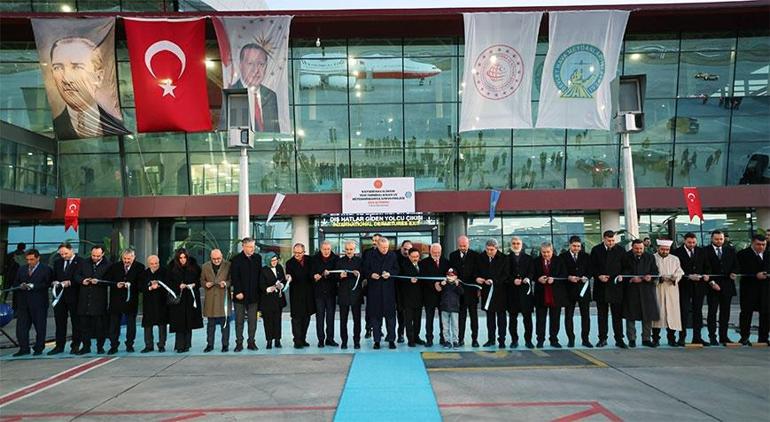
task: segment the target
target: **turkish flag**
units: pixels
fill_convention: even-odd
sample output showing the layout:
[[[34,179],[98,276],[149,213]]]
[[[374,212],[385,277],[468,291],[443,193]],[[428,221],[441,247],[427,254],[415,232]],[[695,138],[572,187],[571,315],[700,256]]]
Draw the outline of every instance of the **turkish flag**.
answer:
[[[136,109],[137,128],[139,132],[183,131],[189,132],[210,131],[212,127],[207,92],[205,58],[205,18],[183,19],[144,19],[124,18],[129,53]]]
[[[690,220],[692,222],[693,217],[698,216],[702,222],[704,220],[703,215],[701,201],[698,191],[696,187],[684,187],[683,191],[685,199],[688,209]]]
[[[78,222],[80,207],[80,198],[67,198],[66,203],[64,220],[65,224],[65,231],[72,227],[76,233],[78,229]]]

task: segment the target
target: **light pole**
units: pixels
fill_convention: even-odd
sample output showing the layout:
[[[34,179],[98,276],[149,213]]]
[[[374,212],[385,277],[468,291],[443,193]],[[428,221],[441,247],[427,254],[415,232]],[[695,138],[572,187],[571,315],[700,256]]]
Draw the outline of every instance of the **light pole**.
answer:
[[[253,134],[255,126],[255,103],[257,99],[255,87],[249,87],[246,93],[247,101],[246,108],[243,100],[244,90],[224,90],[229,133],[228,146],[232,148],[238,148],[240,152],[239,161],[238,221],[238,235],[239,239],[251,236],[250,222],[248,159],[248,150],[253,147]],[[239,118],[245,110],[247,118],[245,123]]]
[[[639,229],[632,155],[630,144],[630,132],[641,132],[644,128],[643,107],[646,85],[646,75],[628,75],[619,77],[619,88],[616,92],[618,97],[616,102],[618,110],[615,120],[617,132],[621,134],[622,140],[622,161],[623,181],[622,186],[624,197],[624,212],[626,232],[630,240],[639,239]]]

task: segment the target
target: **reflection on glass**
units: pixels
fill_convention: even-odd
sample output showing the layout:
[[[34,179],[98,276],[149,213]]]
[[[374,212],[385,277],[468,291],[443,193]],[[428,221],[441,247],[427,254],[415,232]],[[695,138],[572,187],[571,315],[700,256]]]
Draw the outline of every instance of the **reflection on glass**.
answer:
[[[678,114],[676,132],[676,143],[687,141],[706,141],[727,142],[729,134],[730,107],[728,99],[723,98],[715,99],[703,98],[705,99],[679,99],[678,104]]]
[[[671,143],[674,139],[674,132],[680,133],[697,132],[699,123],[697,121],[687,117],[682,116],[681,112],[675,119],[676,105],[675,100],[645,100],[644,109],[644,131],[630,134],[630,139],[632,143],[640,143],[646,146],[656,143]]]
[[[503,219],[503,233],[507,235],[538,234],[551,234],[551,216],[512,216],[506,215]]]
[[[478,147],[459,147],[459,184],[461,190],[486,189],[507,189],[510,183],[510,148],[499,148],[495,147],[485,148],[480,146]]]
[[[704,52],[693,52],[681,53],[680,60],[678,98],[694,98],[705,99],[711,97],[730,96],[730,87],[733,83],[733,60],[736,52],[726,51]]]
[[[190,153],[190,171],[192,195],[206,195],[215,194],[234,193],[238,191],[239,181],[239,177],[238,152],[232,151],[233,152]]]
[[[404,102],[458,102],[457,73],[457,58],[451,57],[427,57],[423,58],[404,58]]]
[[[404,160],[403,155],[404,151],[401,149],[372,149],[370,150],[355,150],[351,151],[351,169],[352,177],[357,178],[380,177],[399,177],[403,176],[404,168],[403,164]]]
[[[435,146],[440,147],[452,147],[454,132],[456,125],[457,106],[453,103],[437,103],[435,104],[424,104],[406,105],[404,113],[409,118],[405,120],[406,148],[412,148],[421,147],[430,148]]]
[[[727,152],[727,143],[693,144],[681,144],[677,143],[675,150],[674,167],[674,186],[711,186],[724,184],[725,174],[726,160],[722,158],[722,155]]]
[[[186,154],[182,153],[145,153],[143,154],[126,154],[126,175],[129,195],[134,196],[179,195],[188,195],[188,180]]]
[[[120,158],[117,154],[62,154],[59,160],[61,168],[60,174],[61,178],[61,197],[122,196]]]
[[[415,189],[428,191],[433,190],[442,190],[455,189],[455,162],[454,149],[450,148],[429,148],[424,149],[405,149],[406,163],[405,176],[415,178]]]
[[[297,168],[299,192],[316,192],[337,191],[341,190],[341,179],[344,177],[349,177],[349,159],[347,151],[331,150],[333,151],[306,151],[297,153]]]
[[[618,175],[619,171],[618,166],[618,144],[613,145],[591,145],[571,147],[567,147],[566,188],[606,188],[617,187]]]
[[[513,152],[514,156],[513,161],[513,189],[540,189],[563,188],[563,182],[565,159],[565,154],[564,147],[514,147]]]
[[[624,60],[624,75],[646,74],[648,81],[654,81],[654,83],[646,85],[646,98],[671,98],[675,96],[676,92],[677,73],[679,58],[679,54],[674,52],[658,51],[649,51],[647,52],[635,52],[625,55]]]
[[[731,126],[731,134],[730,138],[731,142],[762,142],[766,143],[770,142],[770,97],[766,96],[759,97],[740,97],[733,99],[733,114]]]
[[[368,149],[377,148],[397,148],[402,147],[403,123],[402,105],[371,105],[365,106],[351,105],[350,109],[351,129],[351,149],[364,148]]]
[[[348,140],[349,136],[348,129],[348,110],[346,106],[302,106],[295,108],[297,149],[301,150],[320,149],[347,149],[349,145]]]
[[[662,187],[671,185],[672,160],[671,156],[672,152],[672,145],[656,144],[647,146],[643,145],[632,145],[632,153],[634,172],[637,187]]]
[[[736,143],[734,142],[730,144],[730,153],[728,167],[728,185],[745,184],[770,184],[770,148],[761,143]]]

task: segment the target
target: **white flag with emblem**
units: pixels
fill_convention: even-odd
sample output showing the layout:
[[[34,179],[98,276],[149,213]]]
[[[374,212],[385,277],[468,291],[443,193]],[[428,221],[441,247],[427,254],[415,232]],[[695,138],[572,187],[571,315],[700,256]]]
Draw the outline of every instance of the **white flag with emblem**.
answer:
[[[612,110],[610,82],[616,77],[617,65],[627,21],[630,11],[583,11],[579,12],[549,12],[549,47],[543,68],[537,122],[537,128],[601,129],[609,130]]]
[[[459,132],[463,132],[476,130],[508,128],[532,128],[531,93],[538,32],[542,15],[539,11],[527,13],[472,13],[464,14],[465,33],[465,60]]]

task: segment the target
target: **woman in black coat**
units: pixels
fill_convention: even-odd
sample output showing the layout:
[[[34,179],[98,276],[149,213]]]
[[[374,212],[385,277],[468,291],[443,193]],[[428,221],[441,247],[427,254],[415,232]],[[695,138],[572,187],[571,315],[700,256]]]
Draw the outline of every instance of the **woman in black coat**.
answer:
[[[169,287],[174,291],[178,298],[178,303],[169,306],[169,312],[170,332],[176,333],[175,350],[180,353],[189,351],[191,346],[192,330],[204,327],[201,312],[202,304],[199,289],[200,275],[201,271],[194,258],[190,257],[185,248],[181,248],[176,251],[174,258],[169,266],[168,277],[170,282]]]
[[[274,343],[276,348],[281,348],[281,316],[282,310],[286,305],[286,298],[282,291],[287,282],[284,269],[279,262],[278,256],[273,253],[269,260],[268,266],[262,268],[262,272],[259,282],[259,290],[261,295],[260,306],[265,332],[267,343],[266,348],[271,349]]]

